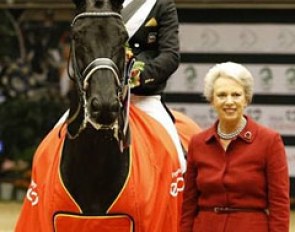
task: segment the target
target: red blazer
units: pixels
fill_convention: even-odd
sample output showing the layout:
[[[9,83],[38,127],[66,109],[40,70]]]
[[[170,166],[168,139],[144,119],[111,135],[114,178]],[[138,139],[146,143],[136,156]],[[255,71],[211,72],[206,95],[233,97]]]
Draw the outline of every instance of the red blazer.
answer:
[[[248,122],[247,125],[237,138],[231,142],[226,152],[223,149],[218,139],[216,132],[216,128],[217,122],[210,128],[194,136],[190,142],[188,154],[188,167],[185,179],[186,186],[184,192],[181,223],[181,232],[285,232],[289,232],[289,218],[290,214],[289,191],[289,179],[287,161],[283,142],[279,134],[271,129],[262,126],[253,121],[251,118],[247,117]],[[216,213],[212,211],[198,210],[201,207],[215,207],[217,206],[226,206],[236,208],[252,208],[267,209],[268,213],[264,213],[261,211],[226,213]]]

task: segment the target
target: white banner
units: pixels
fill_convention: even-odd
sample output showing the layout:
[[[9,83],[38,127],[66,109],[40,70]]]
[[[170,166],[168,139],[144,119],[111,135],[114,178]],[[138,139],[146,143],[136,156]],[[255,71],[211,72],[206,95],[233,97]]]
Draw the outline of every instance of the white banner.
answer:
[[[291,177],[295,177],[295,147],[287,146],[286,147],[286,151],[288,159],[289,169],[289,174]]]
[[[265,64],[245,64],[254,77],[254,93],[259,94],[270,94],[274,95],[279,94],[285,94],[289,95],[291,94],[295,95],[295,65]],[[205,76],[208,71],[214,64],[198,64],[182,63],[177,70],[172,76],[169,80],[166,88],[166,92],[186,92],[203,93],[203,80]]]
[[[180,32],[180,44],[181,52],[200,53],[277,53],[294,54],[295,48],[295,24],[235,24],[226,23],[220,24],[216,23],[206,24],[191,23],[191,24],[182,23],[179,28]]]
[[[255,105],[251,105],[245,109],[245,113],[250,116],[255,120],[260,123],[279,132],[281,135],[290,136],[295,136],[295,105],[285,106],[277,106]],[[167,103],[168,106],[184,113],[194,120],[202,128],[207,128],[215,122],[216,118],[216,113],[209,104],[191,104]]]

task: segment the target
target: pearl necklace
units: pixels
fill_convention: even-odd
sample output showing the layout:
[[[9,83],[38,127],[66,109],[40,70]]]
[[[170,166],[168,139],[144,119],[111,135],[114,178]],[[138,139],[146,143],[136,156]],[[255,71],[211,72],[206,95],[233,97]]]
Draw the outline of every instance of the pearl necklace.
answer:
[[[222,132],[220,126],[220,122],[218,125],[217,129],[217,133],[221,139],[227,140],[231,140],[232,139],[241,133],[241,132],[245,127],[247,123],[247,121],[243,116],[242,121],[240,127],[239,127],[234,131],[230,133],[224,133]]]

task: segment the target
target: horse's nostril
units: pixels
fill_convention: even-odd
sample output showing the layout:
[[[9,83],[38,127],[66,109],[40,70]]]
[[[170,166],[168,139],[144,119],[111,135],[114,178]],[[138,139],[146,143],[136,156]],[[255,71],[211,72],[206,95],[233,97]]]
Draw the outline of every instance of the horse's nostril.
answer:
[[[116,101],[112,104],[111,103],[110,110],[112,112],[117,112],[119,108],[119,103],[120,102]]]
[[[97,122],[98,123],[107,125],[113,123],[116,119],[118,115],[120,104],[117,100],[109,101],[105,101],[108,99],[103,99],[95,97],[88,101],[90,102],[89,107],[88,109],[92,120]]]
[[[99,104],[100,106],[98,99],[94,98],[93,100],[92,98],[91,105],[93,111],[98,111],[99,109]]]

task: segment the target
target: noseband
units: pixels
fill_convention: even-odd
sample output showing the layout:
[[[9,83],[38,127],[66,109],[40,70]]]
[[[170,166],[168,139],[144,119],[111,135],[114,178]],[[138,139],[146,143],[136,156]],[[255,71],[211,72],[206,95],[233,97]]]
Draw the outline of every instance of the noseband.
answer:
[[[128,76],[125,69],[123,73],[123,78],[121,82],[119,75],[119,70],[116,64],[109,58],[97,58],[88,64],[85,69],[81,72],[78,67],[75,52],[75,41],[73,38],[71,41],[71,52],[70,50],[73,72],[74,70],[74,75],[71,75],[70,68],[70,62],[68,62],[68,71],[70,78],[76,82],[79,93],[80,99],[80,103],[72,117],[67,120],[68,124],[74,121],[77,117],[82,106],[84,113],[83,121],[78,131],[75,135],[71,135],[68,131],[68,135],[70,139],[74,139],[78,137],[81,131],[86,128],[87,122],[91,124],[96,130],[106,129],[110,129],[114,130],[114,137],[119,140],[118,136],[119,124],[117,119],[112,123],[108,125],[98,123],[92,120],[88,111],[87,106],[86,92],[85,90],[89,80],[92,75],[98,70],[107,69],[112,72],[116,82],[118,89],[118,97],[121,108],[125,105],[129,106],[130,91],[128,83]],[[71,27],[73,28],[77,20],[85,18],[94,17],[98,18],[105,17],[117,17],[122,20],[122,16],[120,14],[113,12],[85,12],[76,16],[71,23]],[[126,134],[128,120],[127,118],[129,113],[129,109],[123,109],[124,113],[124,122],[123,134]],[[126,104],[126,98],[128,98],[128,103]]]

